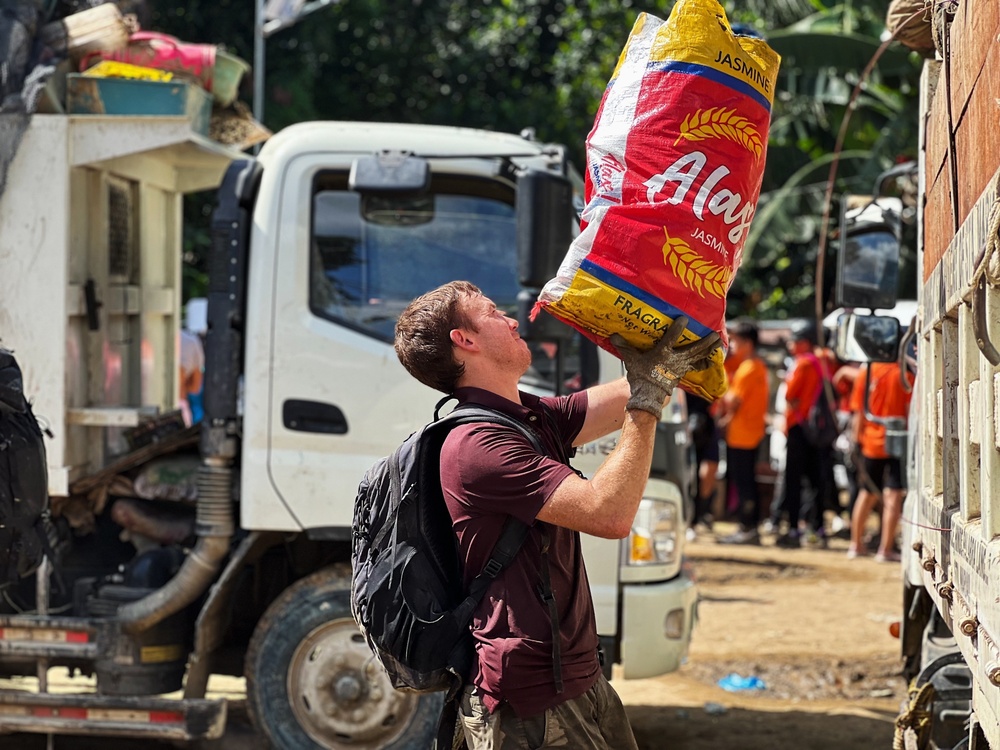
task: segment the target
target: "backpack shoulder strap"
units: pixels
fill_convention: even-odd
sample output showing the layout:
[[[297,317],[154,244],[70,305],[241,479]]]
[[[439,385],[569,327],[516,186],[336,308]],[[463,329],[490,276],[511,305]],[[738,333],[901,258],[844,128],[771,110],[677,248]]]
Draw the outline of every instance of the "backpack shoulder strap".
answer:
[[[512,516],[508,516],[498,539],[484,568],[471,583],[466,598],[453,612],[458,623],[467,623],[489,585],[509,564],[520,549],[527,536],[530,527]],[[479,423],[490,423],[509,427],[524,435],[539,453],[545,453],[538,437],[520,422],[496,410],[476,405],[458,406],[454,411],[437,420],[441,422],[449,421],[452,427],[462,424]]]
[[[461,424],[480,423],[490,423],[512,428],[527,438],[538,453],[546,453],[537,436],[523,424],[515,419],[497,410],[477,405],[460,405],[448,414],[440,418],[439,422],[449,422],[452,428]]]
[[[490,558],[482,570],[471,583],[466,598],[454,609],[454,617],[459,624],[466,624],[471,619],[473,612],[485,593],[490,584],[510,563],[519,551],[527,536],[530,527],[512,516],[508,516],[500,535],[491,552]]]

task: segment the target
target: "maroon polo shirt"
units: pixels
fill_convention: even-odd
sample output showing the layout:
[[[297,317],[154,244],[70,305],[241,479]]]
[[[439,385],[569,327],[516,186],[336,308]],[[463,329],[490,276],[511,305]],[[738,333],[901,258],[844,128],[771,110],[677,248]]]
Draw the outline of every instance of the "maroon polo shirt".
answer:
[[[483,423],[457,426],[448,436],[441,452],[441,476],[444,495],[457,535],[466,586],[484,567],[509,514],[532,526],[523,546],[509,566],[490,584],[471,622],[478,657],[470,677],[491,713],[505,700],[519,716],[530,716],[588,691],[600,674],[595,615],[578,532],[534,521],[537,514],[558,486],[574,471],[558,459],[567,459],[586,416],[587,398],[585,391],[562,398],[541,398],[521,392],[521,405],[484,390],[464,387],[455,393],[460,402],[489,406],[515,418],[535,432],[549,455],[538,454],[524,436],[508,427]],[[549,560],[552,589],[558,606],[561,637],[563,693],[556,693],[552,665],[552,635],[548,608],[537,593],[541,580],[541,528],[547,529],[550,542]]]

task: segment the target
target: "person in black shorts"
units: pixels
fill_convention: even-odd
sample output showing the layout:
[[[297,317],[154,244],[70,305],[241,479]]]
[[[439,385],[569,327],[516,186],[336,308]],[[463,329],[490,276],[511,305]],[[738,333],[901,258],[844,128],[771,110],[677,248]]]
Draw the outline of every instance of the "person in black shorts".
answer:
[[[850,559],[866,553],[864,537],[868,519],[880,497],[883,505],[880,541],[874,560],[881,562],[896,562],[900,558],[894,547],[897,527],[900,518],[905,487],[900,447],[887,439],[887,424],[893,423],[896,429],[905,428],[911,394],[903,384],[898,362],[865,364],[870,374],[858,376],[852,390],[850,407],[854,410],[853,425],[854,440],[860,449],[863,480],[852,515],[851,540],[847,554]],[[911,385],[914,377],[907,372],[903,375]]]
[[[907,490],[905,477],[902,469],[901,460],[897,458],[870,458],[864,457],[863,461],[866,472],[880,492],[886,489],[901,490]]]

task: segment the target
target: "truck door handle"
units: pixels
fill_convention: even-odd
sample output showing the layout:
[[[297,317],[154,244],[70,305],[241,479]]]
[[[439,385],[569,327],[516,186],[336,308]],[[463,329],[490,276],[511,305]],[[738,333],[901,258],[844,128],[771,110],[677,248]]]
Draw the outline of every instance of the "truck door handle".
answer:
[[[332,404],[310,400],[288,399],[283,404],[283,424],[288,430],[328,434],[345,434],[349,431],[346,417],[340,408]]]

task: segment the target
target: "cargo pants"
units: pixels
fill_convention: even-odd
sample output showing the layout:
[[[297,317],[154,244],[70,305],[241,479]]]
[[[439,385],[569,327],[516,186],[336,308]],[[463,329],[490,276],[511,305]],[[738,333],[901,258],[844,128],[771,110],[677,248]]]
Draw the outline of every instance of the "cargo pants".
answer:
[[[517,716],[508,704],[503,704],[491,715],[472,686],[467,686],[462,696],[459,715],[469,750],[540,750],[550,748],[566,748],[570,750],[638,750],[623,704],[618,695],[602,675],[587,692],[536,715],[522,718]]]

